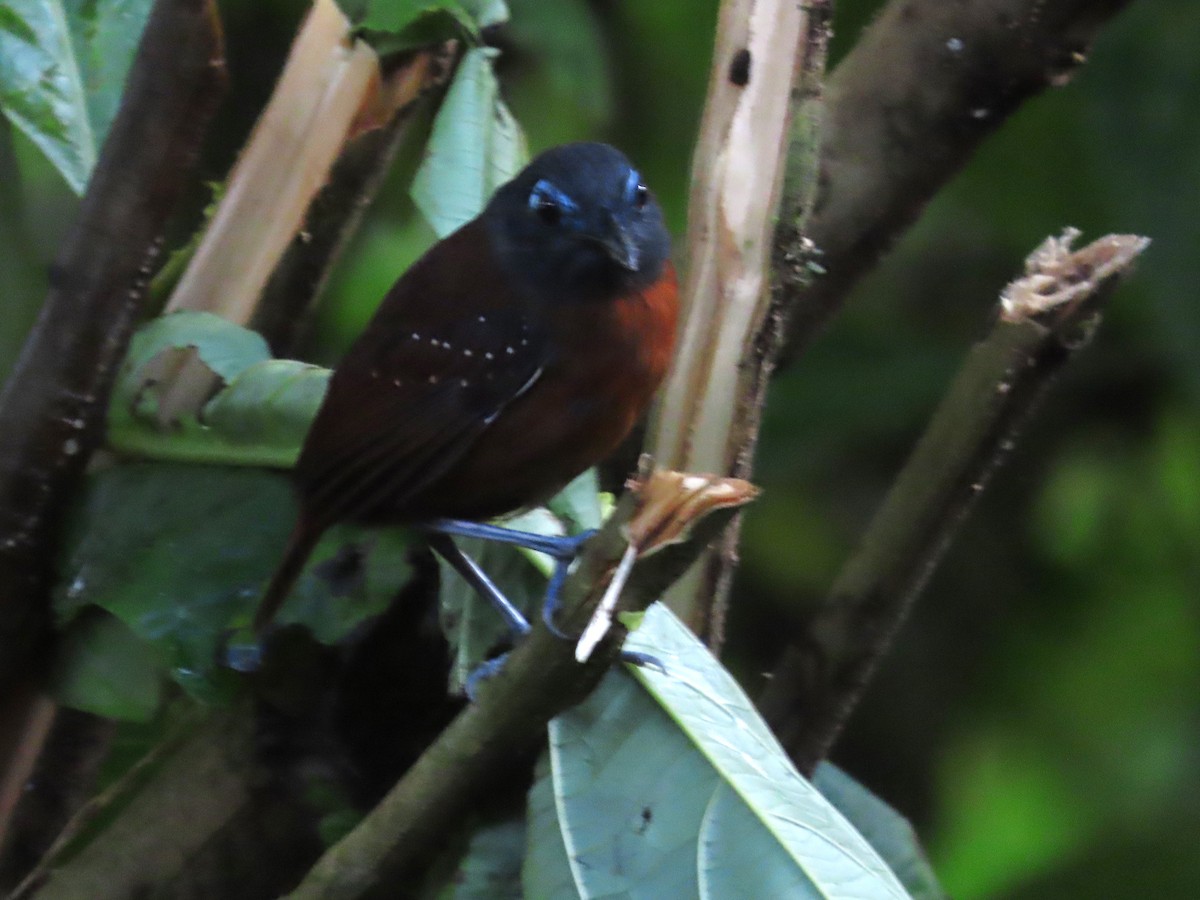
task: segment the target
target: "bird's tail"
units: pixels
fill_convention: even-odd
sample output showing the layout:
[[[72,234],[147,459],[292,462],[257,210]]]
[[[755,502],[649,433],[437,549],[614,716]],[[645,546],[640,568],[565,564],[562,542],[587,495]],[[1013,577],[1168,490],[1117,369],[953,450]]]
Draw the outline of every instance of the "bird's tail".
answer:
[[[325,529],[315,525],[302,515],[298,518],[280,562],[263,594],[253,620],[253,629],[256,635],[262,636],[271,624],[275,616],[290,592]]]

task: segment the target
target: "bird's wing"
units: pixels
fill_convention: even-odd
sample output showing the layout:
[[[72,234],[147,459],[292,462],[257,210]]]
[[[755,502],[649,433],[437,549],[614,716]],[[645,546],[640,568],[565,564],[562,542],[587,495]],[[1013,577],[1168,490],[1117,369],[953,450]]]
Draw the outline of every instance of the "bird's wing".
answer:
[[[329,392],[309,434],[295,473],[308,514],[324,522],[397,515],[406,518],[406,503],[448,471],[466,453],[497,415],[536,381],[548,360],[548,343],[516,304],[453,317],[430,314],[430,307],[407,310],[401,302],[374,320],[332,376]]]

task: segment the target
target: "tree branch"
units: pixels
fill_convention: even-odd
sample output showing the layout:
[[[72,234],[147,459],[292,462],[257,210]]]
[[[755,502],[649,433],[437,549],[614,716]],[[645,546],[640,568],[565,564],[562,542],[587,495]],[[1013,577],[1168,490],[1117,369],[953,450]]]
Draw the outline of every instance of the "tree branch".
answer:
[[[290,897],[297,900],[364,897],[381,885],[403,883],[463,814],[507,766],[537,745],[550,718],[587,696],[615,661],[626,630],[616,622],[586,663],[575,662],[575,644],[551,633],[540,620],[509,656],[500,674],[482,684],[481,694],[450,725],[354,831],[326,852]],[[693,526],[685,543],[671,543],[637,565],[620,595],[619,608],[624,611],[644,610],[695,558],[739,506],[757,493],[747,483],[726,479],[706,479],[660,471],[635,490],[627,492],[597,536],[588,542],[583,557],[564,587],[560,625],[568,633],[578,633],[593,614],[631,541],[638,552],[649,552],[673,525]],[[697,491],[690,481],[702,482],[713,496],[693,504]]]
[[[102,434],[106,399],[138,312],[141,296],[167,220],[194,164],[207,124],[221,94],[224,81],[221,35],[211,0],[160,0],[151,15],[131,71],[125,96],[82,203],[79,216],[54,265],[47,301],[0,400],[0,685],[22,671],[39,650],[50,619],[46,598],[58,523]]]
[[[980,143],[1026,101],[1048,87],[1064,86],[1085,57],[1103,25],[1128,4],[1130,0],[968,0],[951,4],[941,0],[892,0],[828,79],[822,142],[821,190],[806,232],[819,250],[823,277],[790,287],[785,302],[789,308],[787,358],[801,354],[841,305],[852,287],[917,217],[928,200],[965,164]]]
[[[830,748],[896,631],[994,470],[1013,446],[1015,437],[1054,377],[1087,341],[1099,318],[1099,309],[1149,241],[1135,236],[1108,236],[1072,253],[1069,246],[1078,233],[1069,230],[1061,239],[1049,239],[1027,259],[1026,275],[1010,284],[1002,295],[999,320],[988,337],[973,348],[857,548],[835,581],[827,601],[810,616],[799,639],[787,648],[760,699],[760,708],[802,772],[811,773]]]

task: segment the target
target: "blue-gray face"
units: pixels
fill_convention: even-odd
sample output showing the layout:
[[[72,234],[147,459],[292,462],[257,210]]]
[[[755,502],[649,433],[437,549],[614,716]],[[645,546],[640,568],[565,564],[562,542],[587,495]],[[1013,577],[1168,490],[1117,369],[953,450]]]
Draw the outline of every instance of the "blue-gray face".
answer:
[[[659,278],[669,254],[669,239],[660,208],[638,173],[620,152],[602,143],[569,144],[546,151],[498,191],[483,215],[499,257],[521,281],[541,294],[583,299],[601,298],[647,287]]]

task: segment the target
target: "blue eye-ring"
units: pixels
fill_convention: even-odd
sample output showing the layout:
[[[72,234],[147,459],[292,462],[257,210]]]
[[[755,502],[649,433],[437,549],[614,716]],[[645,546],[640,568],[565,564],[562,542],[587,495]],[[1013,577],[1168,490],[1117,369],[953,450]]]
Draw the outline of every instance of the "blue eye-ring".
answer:
[[[577,205],[571,200],[569,196],[546,179],[541,179],[534,186],[530,194],[528,202],[529,206],[539,217],[542,221],[549,225],[557,225],[565,213],[571,213],[577,210]]]

